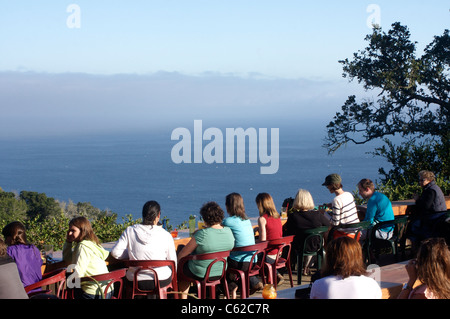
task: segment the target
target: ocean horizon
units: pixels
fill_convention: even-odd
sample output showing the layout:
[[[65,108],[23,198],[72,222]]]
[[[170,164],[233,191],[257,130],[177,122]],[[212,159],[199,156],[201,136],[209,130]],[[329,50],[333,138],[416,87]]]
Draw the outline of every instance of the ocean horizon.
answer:
[[[171,225],[175,227],[193,215],[197,215],[201,206],[207,201],[217,201],[225,211],[225,196],[233,191],[243,195],[247,215],[252,218],[259,216],[254,199],[261,191],[271,194],[279,210],[285,198],[294,197],[299,188],[310,190],[316,205],[331,202],[334,195],[321,185],[328,174],[337,173],[342,175],[344,190],[354,192],[358,181],[363,178],[370,178],[375,181],[379,178],[378,167],[390,168],[385,159],[368,154],[379,144],[347,145],[330,156],[322,146],[326,132],[324,124],[306,123],[298,126],[291,125],[279,127],[279,166],[276,174],[260,174],[260,168],[268,164],[248,163],[248,145],[246,145],[246,163],[174,163],[171,157],[171,150],[178,141],[170,139],[173,128],[137,132],[97,133],[78,135],[7,138],[0,139],[0,187],[5,191],[35,191],[65,202],[89,202],[94,206],[103,210],[107,209],[118,214],[118,223],[127,214],[140,219],[143,204],[149,200],[156,200],[161,204],[162,216],[167,216]],[[214,122],[206,121],[203,129],[214,126]],[[265,126],[252,126],[257,129],[263,127],[270,129],[270,124]],[[193,131],[192,123],[185,127]],[[203,141],[204,148],[210,141]],[[241,125],[245,130],[248,125]]]

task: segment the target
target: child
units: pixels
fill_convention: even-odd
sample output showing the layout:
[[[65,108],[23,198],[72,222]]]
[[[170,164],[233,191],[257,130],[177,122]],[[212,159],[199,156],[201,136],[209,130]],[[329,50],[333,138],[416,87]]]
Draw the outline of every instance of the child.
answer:
[[[21,222],[15,221],[10,223],[3,228],[2,233],[5,238],[5,241],[8,246],[7,250],[7,254],[14,260],[17,265],[20,277],[24,287],[36,283],[42,279],[42,272],[41,267],[43,263],[39,249],[35,245],[29,244],[27,240],[25,227]]]

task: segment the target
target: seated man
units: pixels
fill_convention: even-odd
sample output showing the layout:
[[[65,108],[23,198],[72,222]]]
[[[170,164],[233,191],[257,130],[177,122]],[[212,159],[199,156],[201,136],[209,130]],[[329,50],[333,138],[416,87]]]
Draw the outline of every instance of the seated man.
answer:
[[[419,184],[423,190],[420,196],[415,195],[415,207],[411,222],[411,226],[409,236],[413,243],[413,245],[418,244],[424,239],[436,236],[436,228],[447,210],[445,197],[442,191],[435,182],[435,176],[433,172],[427,171],[421,171],[419,174]]]
[[[359,207],[361,211],[365,212],[365,216],[364,221],[370,221],[372,225],[380,222],[394,220],[394,215],[391,203],[387,196],[381,193],[375,191],[374,183],[369,179],[362,179],[358,184],[359,193],[364,199],[368,200],[367,204],[367,208],[363,207]],[[384,239],[388,239],[392,238],[393,232],[393,226],[387,226],[379,229],[375,235],[377,238]],[[362,237],[365,238],[366,234],[362,233]]]

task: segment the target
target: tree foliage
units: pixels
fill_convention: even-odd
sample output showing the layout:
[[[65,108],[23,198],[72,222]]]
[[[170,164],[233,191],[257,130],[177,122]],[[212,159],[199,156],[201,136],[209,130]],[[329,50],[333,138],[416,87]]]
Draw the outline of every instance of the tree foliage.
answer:
[[[16,220],[26,219],[27,215],[28,207],[25,201],[19,198],[15,193],[11,192],[3,192],[0,188],[0,221],[3,220],[10,222]]]
[[[366,90],[380,90],[377,101],[369,100],[359,102],[354,95],[350,96],[342,107],[342,112],[336,114],[333,120],[327,125],[328,133],[326,147],[332,152],[347,142],[362,144],[372,140],[391,135],[400,134],[404,136],[435,136],[448,139],[450,104],[450,39],[448,30],[441,36],[436,36],[433,42],[425,48],[425,53],[421,58],[416,58],[416,43],[409,40],[410,34],[407,28],[398,23],[394,23],[391,30],[387,33],[382,32],[381,28],[374,28],[373,34],[366,37],[369,45],[365,50],[355,53],[352,62],[347,59],[339,61],[343,66],[343,76],[352,80],[357,79]]]
[[[20,191],[20,199],[25,201],[28,207],[27,216],[31,218],[36,218],[38,215],[41,221],[42,220],[48,217],[56,216],[61,213],[61,209],[57,202],[53,199],[55,198],[47,197],[45,193],[41,193],[30,191]]]
[[[54,250],[61,250],[65,241],[69,222],[73,218],[79,216],[84,216],[90,220],[95,233],[102,242],[110,242],[118,240],[121,234],[127,227],[142,222],[140,218],[134,220],[131,214],[125,215],[120,222],[116,213],[106,210],[101,210],[95,207],[90,202],[79,202],[76,204],[71,201],[67,203],[58,201],[41,193],[26,191],[20,192],[20,196],[12,192],[4,192],[0,187],[0,230],[9,223],[13,221],[19,221],[23,223],[27,231],[27,239],[41,250],[45,244],[53,245]],[[165,217],[168,228],[172,228],[167,217]],[[179,229],[183,228],[178,226]]]
[[[388,172],[380,168],[384,183],[390,182],[398,185],[416,182],[418,170],[427,169],[432,170],[448,182],[450,173],[449,162],[450,154],[449,150],[450,128],[449,122],[450,112],[450,40],[449,31],[445,30],[441,36],[435,36],[433,41],[425,47],[423,55],[416,57],[416,42],[410,41],[410,31],[397,21],[387,33],[377,26],[365,39],[369,43],[365,49],[354,53],[352,60],[347,59],[339,61],[343,66],[343,76],[351,81],[356,80],[366,89],[377,93],[377,98],[358,100],[355,95],[349,96],[345,103],[327,126],[326,147],[331,154],[347,142],[363,144],[376,139],[383,139],[386,145],[377,149],[373,154],[385,157],[394,167]],[[405,138],[400,146],[396,146],[390,138],[395,135]],[[420,141],[417,145],[415,141]]]

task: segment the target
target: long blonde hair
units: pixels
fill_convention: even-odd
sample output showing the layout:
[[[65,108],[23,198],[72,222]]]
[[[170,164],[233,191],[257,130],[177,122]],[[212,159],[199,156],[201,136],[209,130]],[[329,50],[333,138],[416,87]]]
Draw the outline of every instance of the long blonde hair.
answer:
[[[280,216],[276,209],[273,199],[270,194],[266,193],[259,193],[256,198],[255,200],[261,217],[265,214],[274,218],[279,218]]]

